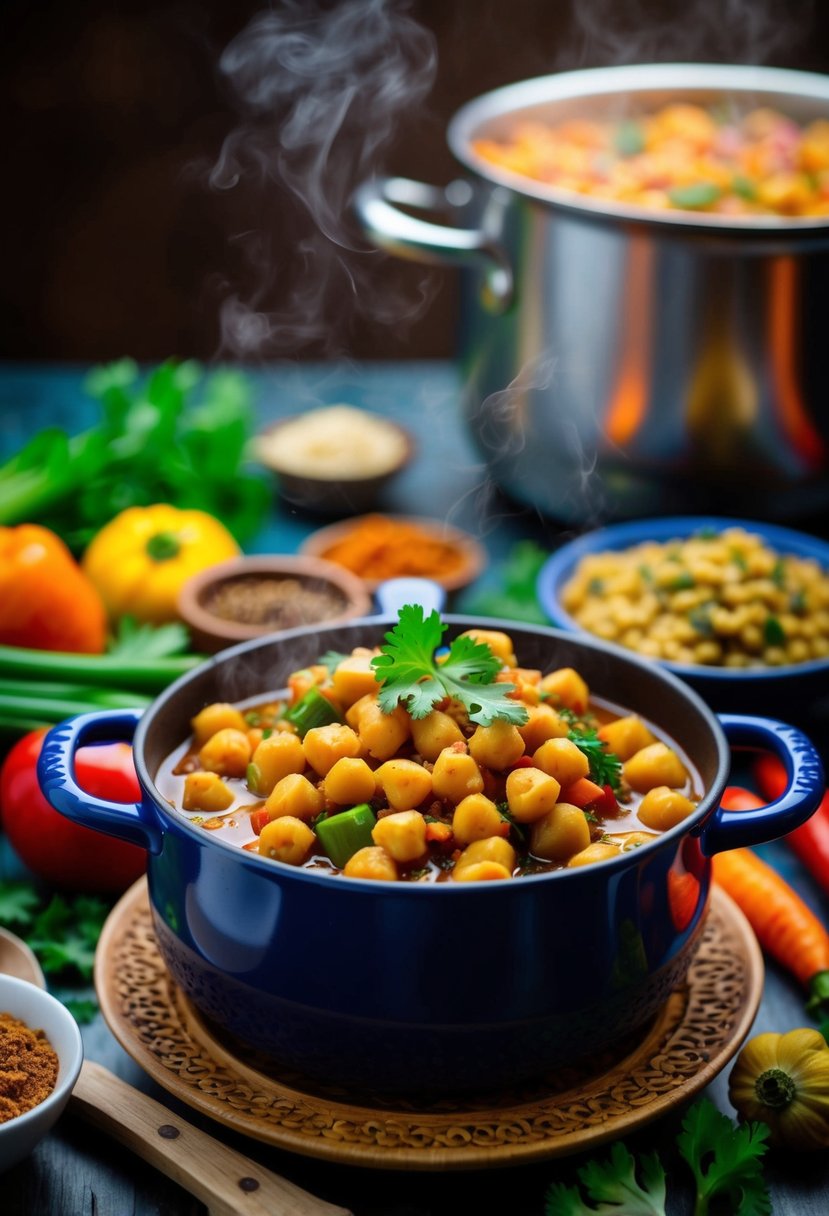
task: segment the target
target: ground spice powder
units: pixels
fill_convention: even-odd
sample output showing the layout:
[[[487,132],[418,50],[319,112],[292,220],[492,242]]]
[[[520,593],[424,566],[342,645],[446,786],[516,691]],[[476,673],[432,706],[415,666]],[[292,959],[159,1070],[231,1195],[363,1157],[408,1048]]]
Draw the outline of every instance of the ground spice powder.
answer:
[[[0,1124],[33,1108],[46,1099],[55,1087],[59,1064],[57,1055],[42,1030],[34,1030],[10,1014],[0,1012]]]

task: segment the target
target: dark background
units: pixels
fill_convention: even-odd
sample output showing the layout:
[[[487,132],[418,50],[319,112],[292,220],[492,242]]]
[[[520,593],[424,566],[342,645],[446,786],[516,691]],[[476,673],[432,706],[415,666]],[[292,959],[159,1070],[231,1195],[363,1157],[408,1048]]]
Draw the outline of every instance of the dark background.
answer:
[[[0,358],[89,361],[129,354],[141,359],[193,355],[207,359],[233,355],[220,335],[219,306],[230,293],[246,299],[256,290],[259,310],[284,310],[299,248],[312,221],[273,180],[264,188],[244,180],[234,191],[211,191],[206,178],[239,115],[218,65],[221,51],[263,5],[240,0],[83,0],[5,1],[0,67],[4,162]],[[446,121],[460,104],[493,86],[567,67],[678,59],[769,63],[821,71],[829,69],[829,7],[817,0],[687,0],[682,4],[624,0],[418,0],[398,5],[435,35],[438,57],[436,80],[426,104],[412,107],[377,163],[384,169],[443,184],[457,171],[443,139]],[[313,357],[349,354],[358,357],[448,356],[454,345],[454,273],[428,271],[380,256],[368,264],[356,308],[340,278],[319,299],[309,332],[246,352],[246,356]],[[388,292],[420,304],[416,320],[381,320],[373,303]],[[326,0],[293,1],[294,10],[332,9]]]

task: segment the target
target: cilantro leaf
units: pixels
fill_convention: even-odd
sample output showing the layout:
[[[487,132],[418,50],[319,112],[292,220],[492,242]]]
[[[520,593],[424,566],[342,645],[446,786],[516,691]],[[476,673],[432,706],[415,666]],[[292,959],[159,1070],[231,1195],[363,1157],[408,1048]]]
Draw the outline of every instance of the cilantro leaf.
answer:
[[[99,1009],[97,999],[66,996],[60,998],[63,1005],[72,1015],[79,1025],[87,1025],[93,1021]]]
[[[637,1161],[622,1143],[613,1143],[609,1159],[591,1160],[577,1172],[590,1204],[584,1202],[577,1189],[553,1184],[546,1194],[545,1216],[637,1216],[665,1216],[666,1188],[666,1176],[657,1154],[643,1154]]]
[[[680,1152],[694,1174],[698,1195],[696,1212],[706,1214],[713,1198],[726,1199],[733,1216],[767,1216],[772,1212],[771,1201],[761,1172],[760,1159],[767,1150],[768,1127],[758,1123],[736,1125],[708,1099],[702,1099],[693,1105],[686,1114],[677,1143]]]
[[[378,698],[382,711],[390,714],[398,704],[402,704],[413,718],[423,718],[446,697],[458,700],[467,710],[470,720],[486,726],[499,719],[520,725],[527,720],[527,710],[509,697],[515,686],[494,681],[503,666],[486,644],[467,636],[454,639],[445,657],[438,662],[434,657],[446,628],[436,610],[424,619],[422,605],[404,605],[399,611],[397,624],[385,636],[385,645],[371,663],[381,687]]]
[[[568,734],[568,739],[574,743],[588,760],[590,767],[590,777],[598,785],[609,785],[614,792],[619,789],[621,781],[622,763],[616,754],[609,751],[606,742],[599,738],[597,729],[585,727],[573,727]]]
[[[147,659],[168,657],[182,653],[188,649],[190,641],[189,634],[185,626],[179,622],[172,622],[159,626],[148,624],[139,624],[132,616],[124,616],[119,620],[117,633],[111,640],[107,648],[107,654],[130,659]]]
[[[0,926],[27,929],[31,927],[34,917],[35,909],[40,905],[40,899],[31,885],[25,882],[4,881],[0,883]]]
[[[334,671],[341,662],[349,656],[347,654],[333,650],[329,650],[318,659],[319,663],[327,668],[329,675],[333,675]]]
[[[34,921],[29,941],[47,976],[72,972],[87,980],[92,978],[96,945],[109,909],[103,900],[88,896],[79,896],[70,903],[62,896],[56,894],[45,909],[38,914]]]

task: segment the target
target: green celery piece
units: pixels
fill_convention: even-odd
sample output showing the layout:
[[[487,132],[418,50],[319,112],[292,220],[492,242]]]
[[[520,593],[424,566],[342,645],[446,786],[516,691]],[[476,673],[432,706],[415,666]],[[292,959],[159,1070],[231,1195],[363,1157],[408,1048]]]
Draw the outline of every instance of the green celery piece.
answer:
[[[685,186],[679,186],[670,190],[668,194],[669,200],[674,206],[685,209],[702,209],[717,201],[721,194],[721,190],[715,183],[707,182],[698,182]]]
[[[301,740],[311,728],[343,722],[341,714],[328,698],[323,695],[316,686],[312,686],[297,702],[285,711],[283,718],[294,726]]]
[[[316,825],[316,831],[318,838],[330,860],[340,869],[344,868],[348,861],[359,849],[372,845],[372,830],[376,823],[376,817],[370,805],[364,802],[348,810],[318,821]]]

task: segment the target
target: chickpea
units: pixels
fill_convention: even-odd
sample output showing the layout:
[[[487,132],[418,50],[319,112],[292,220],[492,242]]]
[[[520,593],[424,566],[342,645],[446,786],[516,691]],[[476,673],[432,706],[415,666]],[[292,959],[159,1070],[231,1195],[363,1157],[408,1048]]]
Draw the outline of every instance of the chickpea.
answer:
[[[252,792],[265,796],[271,792],[278,781],[289,773],[302,773],[305,768],[305,754],[302,743],[297,736],[286,732],[278,732],[261,741],[253,754],[247,771],[248,785]]]
[[[677,790],[663,785],[653,787],[644,795],[638,809],[638,817],[643,824],[659,832],[664,832],[680,823],[695,810],[695,803]]]
[[[191,721],[195,744],[200,747],[213,735],[220,730],[229,728],[242,732],[246,731],[247,725],[242,713],[233,705],[226,703],[213,703],[201,710]]]
[[[325,776],[339,758],[346,757],[354,758],[360,756],[362,749],[361,739],[353,729],[342,723],[333,723],[328,725],[312,728],[306,732],[302,744],[307,762],[320,776]]]
[[[382,790],[390,805],[397,811],[409,810],[419,805],[432,795],[433,777],[422,765],[408,759],[390,759],[380,766],[374,774],[377,784]]]
[[[263,856],[297,866],[306,859],[316,839],[314,832],[301,820],[286,815],[266,823],[263,827],[259,837],[259,853]]]
[[[509,767],[524,754],[524,741],[515,725],[500,719],[487,726],[478,725],[468,744],[470,753],[478,764],[499,771]]]
[[[575,855],[571,857],[567,863],[567,868],[574,868],[586,865],[591,865],[620,856],[620,849],[614,845],[604,842],[595,842]]]
[[[587,708],[589,700],[589,689],[583,678],[572,668],[561,668],[543,677],[541,683],[541,691],[550,695],[554,700],[579,714],[584,713]]]
[[[482,792],[484,785],[483,777],[475,759],[464,750],[456,750],[454,745],[443,750],[434,764],[432,775],[433,792],[438,797],[457,805],[465,797],[469,794]]]
[[[663,742],[658,741],[636,752],[623,766],[624,779],[637,792],[644,793],[657,786],[683,787],[688,779],[688,774],[677,753]]]
[[[570,727],[549,704],[541,704],[528,707],[528,721],[517,728],[524,742],[526,752],[533,753],[546,739],[567,737]]]
[[[511,871],[504,866],[497,862],[487,860],[474,863],[470,863],[459,870],[457,866],[453,875],[455,881],[461,882],[502,880],[511,878]]]
[[[589,774],[589,760],[574,742],[569,739],[560,738],[547,740],[537,749],[532,758],[534,766],[556,779],[561,787],[565,788],[577,780]]]
[[[366,695],[376,695],[378,687],[371,661],[378,651],[361,648],[339,662],[331,677],[332,694],[337,703],[344,708],[349,707]]]
[[[183,809],[189,811],[201,811],[212,814],[226,810],[234,801],[234,794],[216,772],[198,771],[188,774],[185,778],[182,800]]]
[[[372,880],[393,881],[398,880],[398,870],[395,862],[381,846],[367,846],[357,851],[349,860],[343,869],[343,873],[350,877]]]
[[[488,645],[493,654],[506,666],[513,667],[517,666],[513,643],[507,634],[500,631],[472,628],[458,636],[472,638],[477,641]]]
[[[434,710],[421,719],[412,719],[411,724],[412,737],[416,750],[426,761],[434,762],[442,750],[455,742],[463,741],[464,736],[456,720],[449,715],[439,710]]]
[[[406,810],[382,817],[372,830],[372,838],[377,846],[381,846],[395,862],[404,864],[417,860],[427,852],[426,824],[422,815],[414,810]]]
[[[528,823],[533,822],[551,811],[558,799],[561,788],[559,781],[538,768],[530,767],[515,768],[508,774],[505,785],[508,806],[512,818],[518,823]]]
[[[384,761],[394,756],[409,737],[411,720],[408,714],[399,706],[390,714],[385,714],[375,698],[370,698],[362,706],[358,715],[356,728],[362,748],[375,760]]]
[[[642,719],[637,715],[627,715],[604,725],[598,729],[599,738],[605,742],[609,751],[616,755],[622,761],[629,759],[636,751],[656,741],[655,737]]]
[[[590,828],[582,809],[567,803],[557,803],[547,814],[533,823],[531,831],[530,850],[535,856],[562,863],[587,848],[590,843]]]
[[[328,772],[324,780],[324,789],[325,797],[341,805],[353,805],[369,801],[374,797],[376,790],[376,780],[374,772],[370,769],[366,761],[358,757],[340,757]]]
[[[203,769],[215,772],[223,776],[240,777],[245,775],[251,756],[250,744],[245,732],[229,727],[220,729],[208,739],[199,751],[199,761]]]
[[[287,816],[305,820],[311,819],[322,811],[324,807],[323,794],[302,774],[289,774],[278,782],[266,800],[265,808],[271,819]]]
[[[452,873],[454,878],[458,878],[460,873],[468,866],[484,862],[493,862],[504,867],[510,876],[515,866],[516,856],[513,846],[503,836],[496,836],[485,839],[474,841],[468,844],[455,864]]]
[[[452,826],[455,839],[459,844],[464,845],[474,841],[507,834],[509,826],[501,817],[494,802],[482,794],[470,794],[456,806],[453,816]]]

